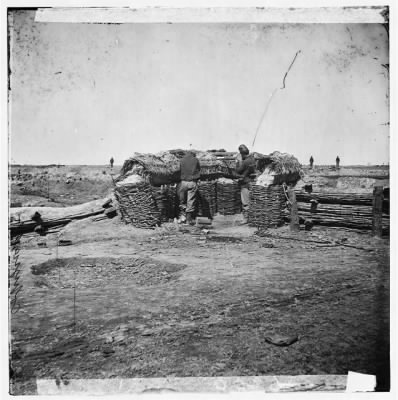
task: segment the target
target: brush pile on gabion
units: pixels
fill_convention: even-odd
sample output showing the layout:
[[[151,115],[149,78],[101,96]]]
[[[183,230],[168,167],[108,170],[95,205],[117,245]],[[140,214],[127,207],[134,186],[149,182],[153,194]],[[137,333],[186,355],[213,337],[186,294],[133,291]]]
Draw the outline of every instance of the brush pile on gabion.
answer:
[[[213,217],[217,211],[216,181],[209,181],[207,182],[201,182],[199,186],[199,193],[198,216],[208,217],[209,218],[213,218]]]
[[[275,185],[279,185],[283,183],[294,185],[303,177],[303,173],[301,164],[298,161],[293,155],[286,153],[281,153],[276,151],[260,160],[259,158],[258,164],[261,174],[256,180],[256,184],[263,186]]]
[[[236,158],[230,159],[226,159],[218,158],[221,163],[221,168],[220,166],[221,173],[221,177],[231,179],[237,178],[236,169]]]
[[[250,205],[248,219],[249,225],[259,228],[267,228],[276,227],[282,225],[284,220],[283,210],[285,207],[286,198],[283,189],[282,185],[277,185],[265,187],[258,185],[252,185],[250,192]]]
[[[122,167],[120,175],[115,182],[123,180],[130,174],[138,175],[144,178],[154,186],[158,186],[168,184],[177,184],[180,180],[180,160],[186,154],[187,150],[172,150],[154,154],[134,153],[132,157],[125,161]],[[223,176],[225,167],[222,162],[210,153],[199,151],[195,151],[197,157],[200,163],[200,176],[201,180],[213,180]]]
[[[230,215],[237,214],[241,212],[241,201],[240,188],[239,184],[234,181],[230,179],[225,178],[221,178],[217,180],[216,190],[217,198],[217,210],[219,214],[226,215]]]
[[[143,178],[154,186],[159,186],[169,184],[178,183],[180,180],[180,163],[178,158],[168,152],[162,152],[157,154],[139,153],[134,153],[133,156],[126,160],[123,165],[119,176],[116,180],[116,183],[123,181],[130,175],[137,175]]]

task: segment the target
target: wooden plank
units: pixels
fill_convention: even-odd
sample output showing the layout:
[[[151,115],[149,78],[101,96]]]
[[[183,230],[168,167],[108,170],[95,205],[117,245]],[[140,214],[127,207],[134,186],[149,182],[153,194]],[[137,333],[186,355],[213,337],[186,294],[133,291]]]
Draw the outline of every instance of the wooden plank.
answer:
[[[296,191],[296,195],[297,201],[301,202],[305,202],[309,203],[311,200],[315,200],[323,204],[334,204],[357,205],[366,205],[371,206],[373,197],[372,194],[343,193],[325,193],[319,192],[305,193],[301,191]]]
[[[296,195],[294,190],[290,188],[288,192],[289,199],[291,204],[290,217],[290,230],[293,231],[299,231],[300,229],[298,211],[298,207],[296,199]]]
[[[10,223],[9,228],[12,235],[30,232],[32,232],[36,226],[41,225],[46,228],[58,226],[65,225],[69,223],[73,220],[77,220],[82,219],[101,214],[103,214],[105,209],[102,208],[98,210],[87,213],[83,213],[79,214],[71,215],[64,218],[47,219],[47,220],[43,219],[42,221],[23,221],[16,223]]]

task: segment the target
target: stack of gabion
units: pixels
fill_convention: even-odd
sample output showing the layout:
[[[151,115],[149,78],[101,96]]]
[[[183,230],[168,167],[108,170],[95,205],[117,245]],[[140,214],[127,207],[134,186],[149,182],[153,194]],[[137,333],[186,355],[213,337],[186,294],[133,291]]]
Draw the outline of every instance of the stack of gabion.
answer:
[[[176,194],[176,189],[174,185],[164,185],[161,187],[152,187],[153,196],[157,207],[160,213],[160,218],[161,222],[167,222],[172,219],[176,216],[176,201],[177,203]]]
[[[179,212],[179,201],[177,191],[177,185],[173,184],[174,185],[168,185],[167,188],[167,195],[168,213],[169,219],[173,219],[178,216]]]
[[[219,214],[226,215],[230,215],[237,214],[241,212],[241,207],[240,186],[235,182],[231,180],[223,179],[219,179],[216,186],[217,204],[217,210]]]
[[[153,228],[158,225],[160,225],[162,215],[156,202],[156,197],[153,189],[149,183],[140,183],[133,185],[123,185],[115,187],[115,194],[116,198],[119,203],[119,207],[123,220],[139,228]]]
[[[252,185],[250,192],[250,205],[248,219],[250,225],[259,228],[267,228],[280,226],[283,222],[283,211],[286,199],[281,185],[277,185],[264,187],[259,185]]]
[[[222,177],[233,179],[231,178],[236,178],[236,159],[222,159],[221,162],[221,166],[220,168]]]
[[[216,190],[216,181],[207,181],[205,182],[201,182],[199,186],[199,194],[198,215],[204,217],[213,218],[213,217],[217,211]]]

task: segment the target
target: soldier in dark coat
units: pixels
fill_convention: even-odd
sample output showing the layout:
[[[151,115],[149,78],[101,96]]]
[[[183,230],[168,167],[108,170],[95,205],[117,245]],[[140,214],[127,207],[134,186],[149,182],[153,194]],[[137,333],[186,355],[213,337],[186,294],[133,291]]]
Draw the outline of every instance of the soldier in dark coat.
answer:
[[[179,191],[180,209],[186,213],[186,222],[191,225],[194,223],[194,216],[198,195],[198,184],[200,177],[200,165],[199,161],[196,157],[196,154],[192,151],[188,151],[184,157],[180,160],[181,176],[181,181]]]

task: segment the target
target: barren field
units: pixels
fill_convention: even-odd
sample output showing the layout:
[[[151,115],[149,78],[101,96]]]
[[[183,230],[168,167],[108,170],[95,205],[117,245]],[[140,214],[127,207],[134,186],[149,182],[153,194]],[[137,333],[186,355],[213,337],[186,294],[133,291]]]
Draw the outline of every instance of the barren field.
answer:
[[[114,166],[111,170],[110,166],[66,166],[62,165],[58,166],[12,166],[10,169],[10,200],[11,206],[33,206],[62,207],[80,204],[107,196],[111,192],[113,185],[112,176],[116,176],[119,172],[121,166]]]
[[[111,192],[113,187],[112,176],[116,177],[120,170],[121,166],[114,166],[112,170],[109,166],[28,166],[10,166],[10,200],[11,206],[33,206],[62,207],[80,204],[107,196]],[[311,183],[319,190],[327,191],[334,190],[342,192],[371,192],[375,183],[388,186],[389,182],[389,166],[346,166],[337,171],[334,167],[324,166],[315,166],[313,171],[304,166],[305,179],[297,184],[298,189],[305,184]]]
[[[216,216],[209,233],[171,223],[154,230],[137,229],[121,222],[119,216],[111,220],[96,221],[90,218],[68,224],[61,232],[62,239],[71,240],[70,246],[56,246],[56,234],[42,237],[36,234],[23,235],[18,256],[21,266],[20,289],[11,318],[11,362],[13,373],[12,390],[14,394],[36,392],[35,378],[55,378],[65,382],[74,378],[154,377],[179,376],[303,375],[346,374],[349,370],[377,375],[379,390],[388,389],[389,378],[389,238],[375,239],[368,233],[320,227],[294,234],[286,226],[257,235],[252,227],[238,225],[240,216]],[[268,342],[275,335],[293,336],[299,339],[284,348]],[[84,201],[93,199],[85,192]]]

